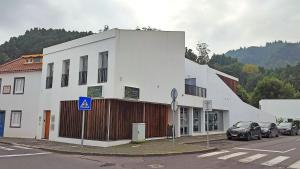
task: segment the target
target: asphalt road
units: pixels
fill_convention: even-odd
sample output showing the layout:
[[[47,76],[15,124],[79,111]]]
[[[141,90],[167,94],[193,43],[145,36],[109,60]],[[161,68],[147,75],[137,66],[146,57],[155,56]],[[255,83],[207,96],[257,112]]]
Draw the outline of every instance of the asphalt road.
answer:
[[[0,144],[0,169],[103,169],[149,169],[153,168],[176,169],[256,169],[293,168],[300,169],[300,136],[283,136],[278,138],[258,140],[259,141],[229,141],[225,140],[213,142],[210,144],[213,146],[217,146],[221,150],[211,153],[182,155],[158,157],[108,157],[92,156],[66,155],[51,153],[33,149],[27,149],[23,147],[15,147]]]

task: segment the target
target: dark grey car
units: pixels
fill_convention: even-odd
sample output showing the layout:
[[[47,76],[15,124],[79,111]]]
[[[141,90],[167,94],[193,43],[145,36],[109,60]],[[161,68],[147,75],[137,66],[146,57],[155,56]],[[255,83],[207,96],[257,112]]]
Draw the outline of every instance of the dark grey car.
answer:
[[[227,138],[230,140],[234,138],[250,140],[255,138],[260,139],[261,139],[261,129],[258,123],[254,122],[238,122],[227,130]]]
[[[298,130],[299,130],[297,126],[291,122],[282,122],[284,123],[280,123],[278,126],[279,132],[283,135],[292,135],[290,136],[298,135]]]
[[[279,131],[276,124],[275,123],[265,122],[260,122],[259,124],[261,128],[261,131],[262,137],[267,137],[269,138],[274,137],[278,137],[279,135]]]

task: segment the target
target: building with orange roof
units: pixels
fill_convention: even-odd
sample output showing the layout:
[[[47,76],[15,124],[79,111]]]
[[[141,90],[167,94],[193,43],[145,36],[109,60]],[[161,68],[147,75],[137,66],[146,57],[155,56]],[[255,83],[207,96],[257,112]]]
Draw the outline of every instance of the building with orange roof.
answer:
[[[0,65],[0,137],[12,137],[31,138],[35,138],[38,109],[39,98],[42,67],[43,54],[35,54],[33,55],[25,55],[20,57],[16,59]]]

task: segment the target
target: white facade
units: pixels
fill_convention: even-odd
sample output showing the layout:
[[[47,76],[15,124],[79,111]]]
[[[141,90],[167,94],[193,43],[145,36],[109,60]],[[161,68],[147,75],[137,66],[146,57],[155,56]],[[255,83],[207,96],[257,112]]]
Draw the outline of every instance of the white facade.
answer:
[[[8,137],[31,138],[35,138],[36,134],[36,126],[37,122],[38,108],[40,92],[40,87],[41,71],[36,71],[32,72],[28,72],[10,73],[0,74],[0,79],[2,79],[1,87],[0,102],[0,111],[5,111],[5,116],[4,137]],[[24,94],[13,94],[14,86],[14,78],[19,77],[25,77]],[[12,126],[12,111],[21,111],[21,123],[19,127]],[[11,86],[10,94],[3,94],[3,86]]]
[[[298,99],[264,99],[259,101],[260,109],[263,111],[269,112],[269,113],[274,115],[277,118],[292,119],[296,119],[300,120],[300,100]]]

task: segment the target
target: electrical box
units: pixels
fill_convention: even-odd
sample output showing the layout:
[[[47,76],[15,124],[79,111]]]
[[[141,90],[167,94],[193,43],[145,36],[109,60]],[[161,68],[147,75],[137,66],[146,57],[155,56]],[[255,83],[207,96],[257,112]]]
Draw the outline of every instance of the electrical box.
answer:
[[[132,141],[135,142],[141,142],[145,141],[145,123],[132,123]]]

